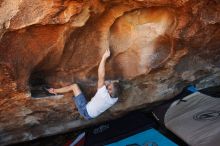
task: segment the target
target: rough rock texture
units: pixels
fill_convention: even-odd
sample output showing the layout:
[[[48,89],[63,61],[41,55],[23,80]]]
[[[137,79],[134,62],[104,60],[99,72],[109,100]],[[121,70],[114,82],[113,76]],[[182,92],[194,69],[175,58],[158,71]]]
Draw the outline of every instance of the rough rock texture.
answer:
[[[152,107],[156,102],[169,99],[180,92],[182,88],[191,83],[195,83],[208,76],[206,81],[214,78],[209,76],[219,72],[220,62],[220,2],[216,0],[183,0],[179,1],[173,0],[92,0],[88,1],[76,0],[0,0],[0,145],[4,145],[34,139],[45,136],[55,134],[82,127],[99,121],[117,117],[127,112],[135,109]],[[29,91],[39,79],[55,87],[60,87],[75,82],[79,82],[89,99],[94,95],[97,78],[97,68],[103,52],[109,46],[112,53],[106,67],[108,79],[119,79],[123,88],[123,93],[120,97],[120,101],[113,107],[97,119],[90,121],[86,121],[80,118],[71,98],[71,94],[66,94],[62,96],[32,99]]]

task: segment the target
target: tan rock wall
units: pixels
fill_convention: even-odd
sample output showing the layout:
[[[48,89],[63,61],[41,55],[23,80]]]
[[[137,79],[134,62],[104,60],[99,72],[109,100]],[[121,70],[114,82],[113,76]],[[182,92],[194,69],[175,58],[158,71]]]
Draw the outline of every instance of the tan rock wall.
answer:
[[[179,1],[173,0],[89,0],[0,0],[0,145],[35,139],[39,137],[65,132],[73,128],[77,129],[99,121],[114,118],[135,109],[152,107],[155,102],[169,99],[180,92],[186,85],[196,82],[202,78],[219,72],[220,61],[220,3],[216,0],[183,0]],[[71,94],[65,94],[65,96],[51,97],[40,99],[33,99],[30,94],[31,82],[41,79],[52,86],[58,87],[78,81],[89,100],[94,93],[96,88],[98,64],[104,51],[109,47],[112,53],[106,65],[106,71],[107,79],[120,79],[123,87],[123,92],[118,103],[100,117],[88,122],[81,119],[72,100]]]

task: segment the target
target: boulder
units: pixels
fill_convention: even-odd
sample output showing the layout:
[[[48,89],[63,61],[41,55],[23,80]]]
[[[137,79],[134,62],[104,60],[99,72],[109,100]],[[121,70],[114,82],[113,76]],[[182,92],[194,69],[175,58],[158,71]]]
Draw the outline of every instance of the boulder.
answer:
[[[81,0],[74,1],[70,0],[0,0],[0,145],[5,145],[25,141],[78,129],[101,121],[116,118],[132,110],[144,108],[149,109],[162,102],[172,98],[180,92],[186,85],[198,83],[199,87],[207,87],[203,84],[215,85],[219,84],[220,62],[220,2],[216,0],[183,0],[179,1],[169,0],[135,0],[127,1],[93,0],[89,1]],[[96,91],[97,77],[97,69],[102,55],[107,47],[111,49],[111,56],[106,65],[106,79],[118,79],[124,90],[119,98],[119,102],[99,117],[95,119],[88,121],[81,118],[74,104],[71,92],[63,95],[40,98],[31,98],[31,89],[47,84],[53,87],[61,87],[75,82],[79,84],[89,101]]]

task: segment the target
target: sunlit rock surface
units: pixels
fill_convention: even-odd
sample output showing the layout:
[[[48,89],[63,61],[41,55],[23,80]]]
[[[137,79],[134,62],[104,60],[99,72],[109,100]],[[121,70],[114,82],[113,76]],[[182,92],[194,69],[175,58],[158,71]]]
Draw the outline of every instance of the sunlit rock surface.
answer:
[[[169,0],[131,0],[127,1],[95,0],[86,1],[80,0],[75,1],[71,0],[0,0],[0,145],[4,145],[34,139],[83,127],[90,124],[117,117],[132,110],[142,108],[149,108],[159,101],[163,101],[173,97],[189,84],[199,82],[199,87],[206,87],[201,83],[218,84],[219,78],[220,57],[220,2],[216,0],[183,0],[179,1]],[[60,87],[75,82],[79,83],[89,100],[95,92],[97,77],[97,68],[102,55],[108,46],[111,50],[111,56],[106,65],[107,79],[118,79],[123,87],[123,92],[118,103],[97,119],[90,121],[86,121],[80,118],[70,93],[63,96],[40,98],[32,98],[30,92],[37,84],[48,84],[54,87]],[[208,76],[204,81],[200,80]],[[216,82],[207,81],[211,79]]]

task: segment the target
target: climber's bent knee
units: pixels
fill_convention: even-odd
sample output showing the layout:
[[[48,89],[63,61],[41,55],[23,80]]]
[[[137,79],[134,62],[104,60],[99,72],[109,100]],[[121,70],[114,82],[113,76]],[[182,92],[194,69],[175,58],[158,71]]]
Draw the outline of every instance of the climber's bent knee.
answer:
[[[71,84],[72,91],[73,89],[74,96],[77,96],[81,94],[82,92],[77,84],[73,84],[72,86]]]

